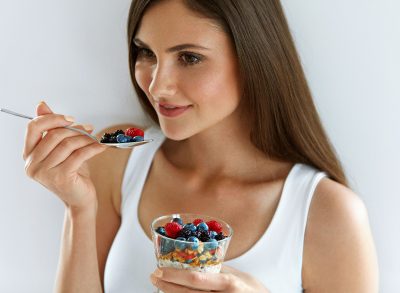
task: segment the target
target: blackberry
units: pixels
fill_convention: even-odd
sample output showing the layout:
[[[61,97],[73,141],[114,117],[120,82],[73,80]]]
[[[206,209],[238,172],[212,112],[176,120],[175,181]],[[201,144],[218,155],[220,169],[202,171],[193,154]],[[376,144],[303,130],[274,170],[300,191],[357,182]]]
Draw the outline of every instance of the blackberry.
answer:
[[[120,130],[118,130],[113,133],[113,137],[114,135],[115,137],[119,135],[120,134],[125,134],[124,131],[119,129]]]
[[[179,237],[183,237],[183,238],[187,239],[192,236],[194,236],[196,235],[192,235],[192,231],[189,229],[183,228],[178,234]]]
[[[117,143],[117,139],[116,136],[112,135],[109,140],[109,143]]]
[[[210,239],[210,237],[208,231],[200,230],[199,230],[195,232],[196,236],[200,241],[205,242],[209,241]]]
[[[111,134],[109,133],[104,133],[102,137],[101,138],[101,143],[108,143],[110,142]]]
[[[222,232],[221,232],[217,234],[214,239],[218,241],[220,240],[224,240],[222,239],[226,238],[223,234]]]

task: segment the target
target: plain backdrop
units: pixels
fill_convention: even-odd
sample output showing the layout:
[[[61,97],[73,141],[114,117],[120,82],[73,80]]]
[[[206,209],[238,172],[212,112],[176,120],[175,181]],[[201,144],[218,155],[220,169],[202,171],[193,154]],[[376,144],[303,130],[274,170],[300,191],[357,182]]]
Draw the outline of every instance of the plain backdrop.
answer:
[[[304,1],[284,0],[283,4],[322,120],[343,163],[353,189],[360,195],[367,207],[379,257],[382,293],[400,292],[400,220],[399,153],[400,148],[399,125],[400,92],[399,88],[400,48],[400,2],[393,0],[343,0],[331,1],[309,0]],[[121,122],[145,123],[145,117],[138,105],[129,77],[125,26],[130,1],[79,0],[0,0],[0,106],[33,115],[35,105],[44,98],[56,112],[75,116],[79,122],[94,124],[97,130],[109,125]],[[21,153],[27,121],[0,113],[0,292],[52,292],[58,258],[63,216],[63,204],[42,186],[26,177]]]

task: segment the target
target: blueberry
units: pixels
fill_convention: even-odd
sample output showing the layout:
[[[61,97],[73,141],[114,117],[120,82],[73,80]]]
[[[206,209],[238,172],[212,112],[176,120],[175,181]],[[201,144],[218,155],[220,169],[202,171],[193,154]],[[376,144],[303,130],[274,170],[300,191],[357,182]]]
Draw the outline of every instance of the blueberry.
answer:
[[[164,255],[169,253],[175,250],[175,246],[174,241],[175,240],[171,239],[162,238],[160,244],[160,253]]]
[[[189,237],[187,241],[189,242],[193,242],[190,245],[191,249],[195,250],[196,249],[198,248],[199,244],[199,239],[196,237],[192,236],[190,237]]]
[[[181,218],[173,218],[172,222],[177,222],[179,225],[183,226],[183,222]]]
[[[129,138],[123,134],[118,134],[116,138],[118,143],[125,143],[129,141]]]
[[[184,242],[180,242],[182,241],[186,241],[186,239],[182,237],[177,237],[179,238],[174,239],[179,241],[175,241],[175,248],[179,249],[180,250],[184,250],[186,247],[186,243]]]
[[[217,232],[213,231],[209,231],[209,236],[211,239],[215,239],[215,237],[219,234]]]
[[[131,141],[136,142],[140,142],[144,140],[144,137],[140,136],[136,136],[132,138]]]
[[[160,226],[161,227],[158,227],[155,231],[159,234],[163,236],[166,236],[166,232],[165,228]]]
[[[205,249],[209,250],[213,250],[217,248],[218,247],[218,243],[217,240],[213,239],[210,239],[209,241],[204,244],[205,245]]]
[[[196,232],[197,231],[197,227],[192,223],[188,223],[186,224],[185,224],[183,228],[188,230],[192,232]]]
[[[207,224],[204,222],[202,222],[198,224],[197,227],[198,230],[207,231],[209,230],[207,229],[209,229]]]

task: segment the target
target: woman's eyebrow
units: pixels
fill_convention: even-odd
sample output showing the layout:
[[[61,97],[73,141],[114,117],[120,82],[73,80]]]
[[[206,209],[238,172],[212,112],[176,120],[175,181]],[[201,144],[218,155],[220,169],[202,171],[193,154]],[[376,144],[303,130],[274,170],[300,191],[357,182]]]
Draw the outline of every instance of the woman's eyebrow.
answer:
[[[198,49],[209,50],[211,49],[202,46],[188,43],[186,44],[182,44],[174,46],[165,50],[168,53],[179,51],[186,49]],[[138,38],[134,38],[133,41],[135,44],[139,45],[149,48],[151,47],[139,39]]]

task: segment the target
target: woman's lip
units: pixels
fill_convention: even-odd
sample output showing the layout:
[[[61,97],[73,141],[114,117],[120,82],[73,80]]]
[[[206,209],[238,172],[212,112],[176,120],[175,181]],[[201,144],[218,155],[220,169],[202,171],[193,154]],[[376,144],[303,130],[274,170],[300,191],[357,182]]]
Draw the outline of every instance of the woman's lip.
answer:
[[[160,114],[167,117],[176,117],[182,114],[188,110],[191,106],[192,105],[183,106],[179,106],[170,104],[162,103],[158,103],[158,109]]]
[[[182,105],[184,106],[180,105],[170,104],[161,102],[157,102],[158,105],[159,103],[159,106],[166,107],[172,107],[170,108],[174,107],[177,108],[191,106],[189,105]]]

